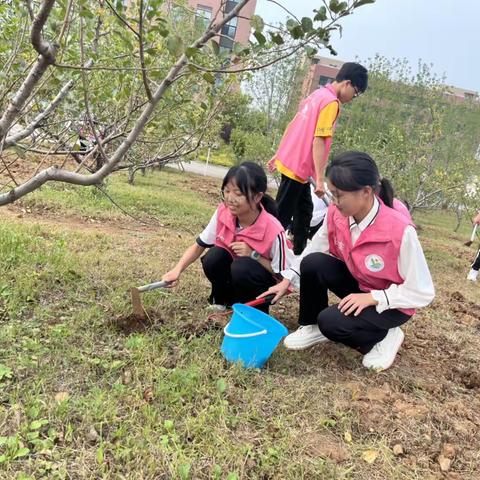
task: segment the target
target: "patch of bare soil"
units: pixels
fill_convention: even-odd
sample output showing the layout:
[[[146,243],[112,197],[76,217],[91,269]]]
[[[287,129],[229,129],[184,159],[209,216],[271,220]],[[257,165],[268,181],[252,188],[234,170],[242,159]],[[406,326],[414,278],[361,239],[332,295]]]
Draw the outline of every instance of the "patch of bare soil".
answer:
[[[133,314],[117,317],[110,322],[111,326],[120,332],[126,335],[145,332],[149,330],[159,328],[164,322],[164,321],[157,312],[149,311],[145,317],[141,317]]]

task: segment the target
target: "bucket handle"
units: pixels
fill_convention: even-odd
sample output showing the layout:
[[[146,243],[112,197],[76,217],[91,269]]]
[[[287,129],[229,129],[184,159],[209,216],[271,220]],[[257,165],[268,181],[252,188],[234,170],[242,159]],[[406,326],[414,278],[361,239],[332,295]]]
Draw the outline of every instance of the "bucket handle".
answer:
[[[229,333],[227,329],[230,323],[224,328],[224,334],[229,337],[232,338],[239,338],[237,339],[249,338],[258,336],[263,335],[269,333],[264,329],[260,331],[252,333],[242,334],[237,334]]]

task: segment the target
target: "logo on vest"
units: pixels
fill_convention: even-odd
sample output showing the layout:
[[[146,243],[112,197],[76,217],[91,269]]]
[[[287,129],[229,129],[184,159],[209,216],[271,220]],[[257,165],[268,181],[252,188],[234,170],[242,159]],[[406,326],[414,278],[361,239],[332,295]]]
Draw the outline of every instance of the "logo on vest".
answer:
[[[345,250],[345,245],[341,240],[335,239],[335,244],[338,249],[343,252],[344,248]]]
[[[383,270],[385,266],[384,261],[381,256],[374,254],[370,254],[372,255],[368,255],[365,259],[365,265],[368,270],[372,272],[379,272]]]

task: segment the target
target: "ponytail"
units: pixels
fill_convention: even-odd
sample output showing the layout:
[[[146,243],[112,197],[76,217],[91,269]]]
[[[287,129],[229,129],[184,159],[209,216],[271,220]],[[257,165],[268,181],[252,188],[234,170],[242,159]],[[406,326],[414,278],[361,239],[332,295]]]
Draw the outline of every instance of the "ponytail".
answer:
[[[378,194],[379,196],[386,206],[393,208],[394,192],[393,188],[389,180],[382,178],[380,181],[380,186]]]
[[[279,214],[277,204],[275,200],[269,195],[265,193],[261,199],[261,203],[265,210],[276,218],[278,219],[279,218]]]
[[[327,168],[326,175],[332,184],[337,188],[344,191],[357,191],[369,185],[373,190],[388,207],[393,208],[394,192],[393,188],[389,180],[380,177],[377,165],[370,155],[366,153],[357,151],[348,151],[335,156]]]

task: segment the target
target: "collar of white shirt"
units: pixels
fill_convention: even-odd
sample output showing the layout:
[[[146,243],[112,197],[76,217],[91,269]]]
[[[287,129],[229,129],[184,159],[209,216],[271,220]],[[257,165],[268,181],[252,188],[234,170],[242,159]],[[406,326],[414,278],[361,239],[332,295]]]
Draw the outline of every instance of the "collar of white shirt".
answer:
[[[375,195],[373,206],[369,212],[361,222],[357,224],[354,218],[350,216],[349,219],[349,225],[351,231],[355,226],[362,232],[374,221],[378,213],[380,207],[380,203]]]

